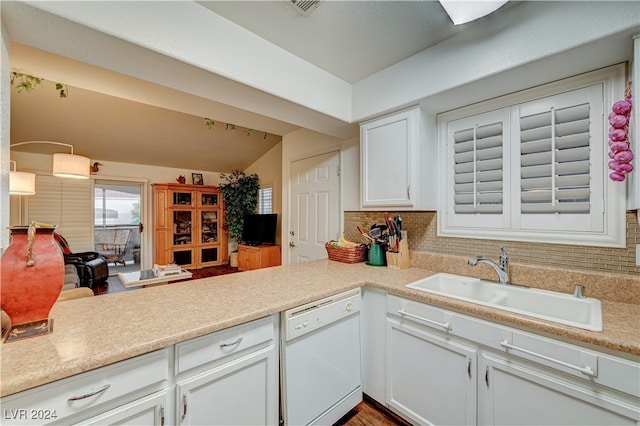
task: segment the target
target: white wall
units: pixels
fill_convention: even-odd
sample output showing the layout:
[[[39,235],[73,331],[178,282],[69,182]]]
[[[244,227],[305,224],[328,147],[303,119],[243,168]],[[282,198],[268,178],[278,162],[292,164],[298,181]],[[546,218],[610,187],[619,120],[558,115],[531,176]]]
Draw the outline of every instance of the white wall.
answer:
[[[512,92],[628,60],[632,35],[640,29],[640,7],[637,1],[558,1],[546,2],[526,1],[502,14],[486,17],[483,25],[468,24],[467,30],[358,82],[353,85],[352,121],[362,121],[437,96],[436,112],[441,112]],[[445,92],[464,87],[454,98]],[[472,88],[465,87],[477,82]]]
[[[9,224],[9,172],[10,168],[9,163],[10,125],[10,90],[7,90],[10,85],[10,65],[8,48],[6,42],[8,39],[5,35],[4,28],[0,24],[0,253],[2,253],[9,243],[9,232],[7,228]]]
[[[283,136],[282,147],[282,181],[283,185],[282,196],[282,218],[281,241],[283,253],[283,264],[289,264],[288,246],[289,240],[289,218],[288,213],[290,209],[289,190],[290,183],[289,174],[291,163],[295,161],[334,151],[341,151],[341,196],[340,217],[340,226],[343,226],[344,204],[352,205],[353,192],[355,188],[355,196],[359,203],[359,161],[354,152],[358,150],[359,138],[343,140],[305,129],[303,129]],[[350,200],[345,204],[345,194]]]

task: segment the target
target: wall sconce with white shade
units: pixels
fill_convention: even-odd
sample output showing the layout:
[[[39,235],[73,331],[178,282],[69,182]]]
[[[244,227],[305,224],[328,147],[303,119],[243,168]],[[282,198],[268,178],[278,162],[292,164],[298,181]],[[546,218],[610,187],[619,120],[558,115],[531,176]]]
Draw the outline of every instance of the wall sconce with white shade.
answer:
[[[49,141],[27,141],[10,145],[11,148],[18,146],[30,144],[48,144],[59,145],[69,147],[71,151],[69,154],[65,153],[57,153],[53,154],[53,175],[59,177],[86,179],[88,179],[90,175],[90,158],[74,154],[72,145],[64,143]]]
[[[36,175],[34,173],[26,172],[22,172],[16,171],[16,162],[10,159],[10,164],[11,162],[14,169],[10,171],[9,182],[9,193],[12,195],[35,195],[35,179]]]

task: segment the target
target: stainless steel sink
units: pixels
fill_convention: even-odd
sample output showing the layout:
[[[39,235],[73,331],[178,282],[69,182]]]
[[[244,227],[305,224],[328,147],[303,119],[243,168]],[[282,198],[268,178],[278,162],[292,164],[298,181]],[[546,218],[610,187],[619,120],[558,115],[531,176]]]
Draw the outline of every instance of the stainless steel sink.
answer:
[[[506,286],[494,282],[456,275],[442,273],[408,284],[408,288],[453,298],[563,324],[581,328],[592,331],[602,331],[602,312],[600,300],[591,298],[578,298],[568,294],[550,291],[514,286]]]

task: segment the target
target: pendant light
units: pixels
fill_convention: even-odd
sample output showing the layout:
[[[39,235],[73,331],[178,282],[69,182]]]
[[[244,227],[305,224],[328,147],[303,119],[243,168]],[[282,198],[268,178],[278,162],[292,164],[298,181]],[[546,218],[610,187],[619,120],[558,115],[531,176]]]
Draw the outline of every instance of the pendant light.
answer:
[[[30,144],[50,144],[64,146],[70,148],[71,153],[57,153],[53,154],[53,176],[69,178],[88,179],[90,175],[90,158],[74,154],[72,145],[64,143],[49,141],[27,141],[9,145],[13,147]]]
[[[10,160],[13,170],[10,171],[9,180],[9,193],[12,195],[35,195],[35,179],[36,175],[33,173],[16,171],[16,161]]]

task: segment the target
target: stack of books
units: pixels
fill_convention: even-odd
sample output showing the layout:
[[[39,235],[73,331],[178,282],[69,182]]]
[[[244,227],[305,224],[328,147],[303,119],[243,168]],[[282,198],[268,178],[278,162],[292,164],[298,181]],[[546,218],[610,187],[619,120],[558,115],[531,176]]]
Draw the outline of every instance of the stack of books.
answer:
[[[161,265],[155,264],[153,268],[155,275],[159,277],[163,276],[180,274],[183,271],[179,265],[173,264]]]

